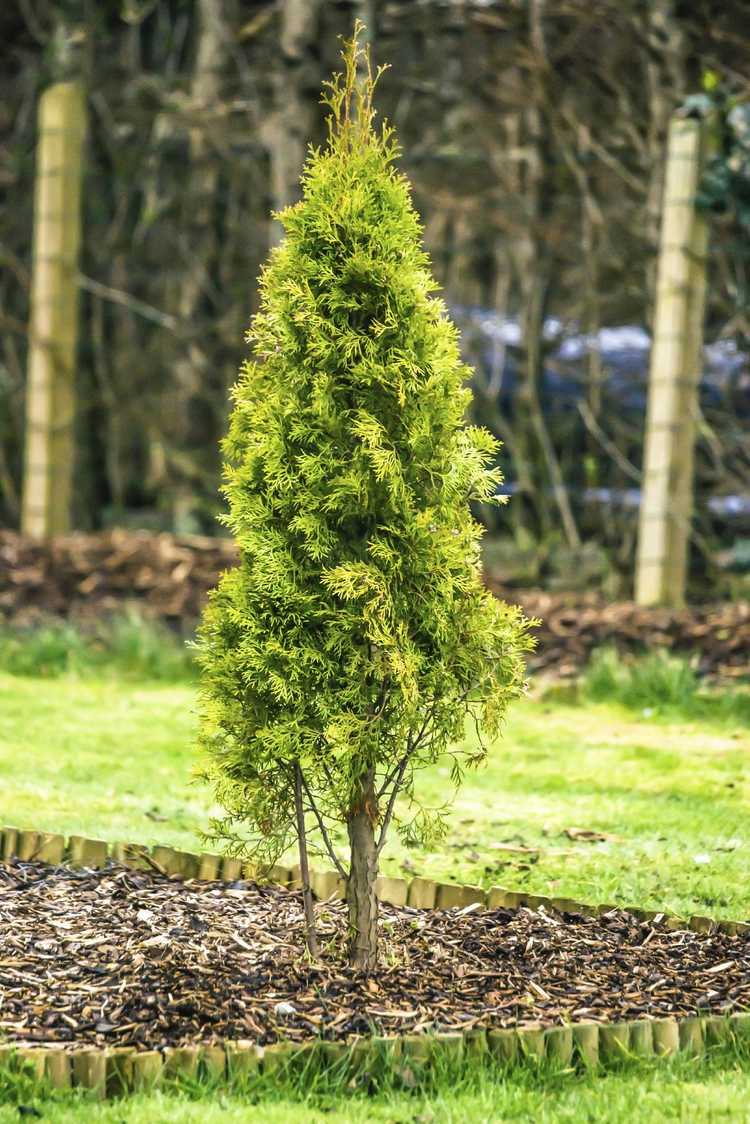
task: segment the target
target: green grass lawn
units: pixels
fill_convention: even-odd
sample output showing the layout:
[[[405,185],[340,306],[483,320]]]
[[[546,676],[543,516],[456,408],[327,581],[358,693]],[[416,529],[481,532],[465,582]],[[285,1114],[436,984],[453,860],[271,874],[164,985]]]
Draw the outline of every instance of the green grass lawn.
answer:
[[[417,873],[597,901],[621,902],[737,918],[750,917],[748,812],[750,808],[750,729],[733,708],[639,710],[602,702],[573,705],[531,697],[514,707],[502,740],[492,748],[486,768],[469,775],[452,811],[448,836],[439,852],[403,848],[395,839],[385,867],[394,873]],[[195,849],[211,811],[209,794],[189,777],[194,763],[195,689],[191,682],[160,683],[102,673],[100,678],[64,676],[46,679],[0,674],[0,822],[103,837],[170,843]],[[671,1065],[637,1065],[600,1078],[574,1074],[490,1076],[482,1071],[424,1093],[384,1092],[371,1099],[334,1095],[307,1099],[290,1091],[273,1091],[252,1105],[236,1094],[216,1092],[199,1096],[170,1091],[103,1106],[72,1097],[47,1102],[31,1092],[24,1099],[53,1124],[148,1124],[253,1120],[275,1122],[399,1122],[572,1121],[750,1121],[750,1063],[746,1057],[726,1054],[695,1063],[683,1058]],[[436,804],[445,801],[448,769],[439,766],[423,776],[424,790]],[[20,1119],[15,1094],[0,1089],[0,1122]],[[570,838],[582,828],[604,839]]]
[[[602,703],[575,706],[528,698],[514,707],[503,737],[491,750],[487,766],[468,776],[451,812],[449,833],[439,852],[404,848],[394,836],[385,867],[391,873],[413,873],[600,902],[622,903],[734,918],[750,917],[750,839],[747,828],[750,805],[750,728],[731,719],[645,718],[623,708]],[[0,822],[64,832],[82,832],[109,839],[170,843],[194,850],[211,811],[208,791],[190,778],[194,761],[195,704],[192,684],[152,685],[137,681],[64,677],[44,680],[0,674]],[[444,801],[450,783],[447,763],[424,774],[423,791],[436,806]],[[568,837],[576,828],[606,836],[597,842]]]
[[[30,1090],[8,1089],[0,1097],[0,1124],[19,1120],[19,1104],[35,1108],[49,1124],[237,1124],[248,1121],[277,1124],[494,1124],[507,1121],[523,1121],[538,1124],[585,1124],[621,1124],[626,1121],[641,1124],[664,1121],[697,1122],[731,1121],[735,1124],[750,1121],[750,1058],[725,1050],[697,1063],[683,1058],[670,1063],[633,1063],[606,1075],[517,1071],[508,1076],[501,1071],[478,1070],[439,1080],[428,1089],[405,1092],[385,1089],[374,1095],[319,1091],[311,1097],[282,1087],[244,1093],[194,1087],[188,1092],[167,1090],[99,1105],[84,1095],[67,1094],[46,1100]]]

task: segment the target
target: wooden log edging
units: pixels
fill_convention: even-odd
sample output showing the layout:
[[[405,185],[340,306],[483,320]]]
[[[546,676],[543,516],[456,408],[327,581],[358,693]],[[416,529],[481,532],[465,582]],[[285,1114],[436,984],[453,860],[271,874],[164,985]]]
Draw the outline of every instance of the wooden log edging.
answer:
[[[63,1049],[59,1047],[17,1047],[0,1041],[0,1068],[19,1069],[54,1088],[82,1087],[98,1098],[120,1096],[184,1078],[201,1079],[211,1082],[246,1081],[312,1067],[351,1076],[381,1070],[407,1068],[412,1076],[430,1067],[472,1058],[506,1066],[525,1064],[604,1070],[629,1058],[665,1058],[681,1053],[695,1058],[724,1043],[743,1042],[750,1050],[750,1011],[721,1016],[645,1019],[612,1023],[583,1022],[544,1028],[538,1025],[392,1037],[358,1038],[349,1043],[314,1040],[304,1043],[281,1042],[264,1047],[250,1040],[229,1040],[216,1044],[148,1051],[129,1047]],[[227,856],[189,852],[162,845],[119,843],[8,826],[0,828],[0,857],[101,870],[111,859],[136,869],[150,869],[172,878],[232,882],[259,879],[255,866]],[[686,920],[669,913],[608,904],[595,905],[508,890],[438,882],[421,877],[408,880],[382,876],[377,885],[381,902],[419,909],[529,908],[596,916],[621,908],[639,919],[704,933],[750,934],[749,922],[716,920],[698,914]],[[341,899],[346,886],[337,871],[312,871],[312,889],[318,900]],[[262,880],[287,888],[299,887],[298,869],[275,865]]]
[[[39,1083],[57,1089],[82,1088],[98,1099],[119,1097],[187,1079],[217,1084],[245,1083],[268,1077],[278,1080],[295,1073],[324,1072],[346,1077],[349,1085],[359,1076],[391,1072],[397,1080],[402,1071],[408,1084],[429,1070],[474,1060],[506,1069],[525,1065],[554,1071],[575,1069],[602,1072],[629,1060],[662,1059],[682,1054],[696,1059],[714,1048],[740,1042],[750,1049],[750,1011],[727,1016],[648,1019],[614,1023],[585,1022],[544,1028],[535,1025],[394,1037],[359,1038],[347,1043],[317,1039],[304,1043],[279,1042],[263,1047],[250,1040],[228,1040],[216,1044],[148,1050],[127,1047],[62,1049],[58,1047],[19,1047],[0,1045],[0,1070],[22,1072]]]
[[[66,837],[62,834],[5,826],[0,828],[0,859],[36,860],[55,864],[102,869],[110,859],[137,869],[150,869],[172,878],[230,882],[245,880],[267,882],[286,888],[299,889],[299,867],[276,866],[262,873],[251,863],[227,856],[190,852],[164,845],[149,845],[133,842],[111,842],[77,835]],[[639,920],[661,922],[671,928],[706,933],[717,931],[730,935],[750,934],[750,921],[720,920],[701,915],[682,918],[670,912],[608,903],[594,905],[567,898],[550,897],[493,886],[487,891],[476,885],[439,882],[419,876],[409,880],[382,875],[377,881],[378,899],[388,905],[421,909],[475,908],[540,909],[598,917],[614,910],[626,911]],[[337,871],[310,869],[312,890],[317,900],[343,899],[346,884]]]

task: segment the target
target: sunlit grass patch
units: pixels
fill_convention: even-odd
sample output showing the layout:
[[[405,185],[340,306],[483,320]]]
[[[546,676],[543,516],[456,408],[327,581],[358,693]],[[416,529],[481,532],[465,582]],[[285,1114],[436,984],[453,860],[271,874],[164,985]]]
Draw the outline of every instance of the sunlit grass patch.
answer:
[[[660,649],[641,657],[627,658],[613,648],[605,648],[595,652],[582,678],[581,686],[583,698],[598,702],[618,703],[630,709],[645,712],[646,717],[667,714],[673,716],[680,714],[688,718],[705,718],[717,721],[739,722],[750,727],[750,689],[746,687],[713,689],[702,684],[693,662]]]
[[[410,849],[395,841],[384,867],[389,874],[421,874],[592,901],[634,904],[738,918],[750,916],[750,890],[747,883],[750,799],[750,741],[742,709],[728,704],[694,706],[689,692],[669,690],[670,704],[644,708],[642,696],[603,691],[598,703],[586,689],[578,706],[530,697],[512,709],[503,737],[491,749],[486,767],[469,775],[451,813],[447,838],[439,850]],[[114,839],[164,842],[196,850],[211,811],[207,791],[190,780],[195,756],[195,688],[188,663],[175,665],[174,677],[150,675],[148,660],[130,655],[126,660],[71,661],[46,677],[0,674],[0,821]],[[746,1057],[726,1053],[698,1062],[680,1059],[671,1065],[639,1064],[607,1076],[472,1073],[422,1089],[382,1090],[369,1097],[355,1090],[318,1089],[312,1098],[295,1088],[269,1088],[246,1094],[219,1089],[170,1090],[102,1106],[82,1096],[48,1100],[25,1088],[20,1100],[6,1088],[0,1089],[0,1122],[19,1120],[18,1103],[34,1107],[49,1124],[228,1124],[252,1118],[275,1124],[301,1124],[308,1121],[472,1124],[492,1120],[596,1122],[745,1120],[750,1096],[750,1071]],[[441,804],[449,793],[448,762],[427,771],[421,779],[430,800]]]
[[[107,618],[77,625],[67,621],[54,619],[21,629],[0,628],[0,670],[13,675],[52,678],[63,676],[90,677],[112,676],[172,682],[191,679],[196,675],[191,648],[184,640],[161,623],[146,618],[133,610]]]

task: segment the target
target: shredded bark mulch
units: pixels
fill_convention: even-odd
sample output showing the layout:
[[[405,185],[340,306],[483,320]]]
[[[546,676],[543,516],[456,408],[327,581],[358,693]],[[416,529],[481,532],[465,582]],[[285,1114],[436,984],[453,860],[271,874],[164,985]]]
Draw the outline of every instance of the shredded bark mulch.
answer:
[[[311,965],[304,953],[301,895],[251,883],[182,882],[113,864],[104,870],[83,871],[15,861],[0,867],[0,1035],[20,1045],[130,1045],[147,1049],[243,1037],[265,1044],[281,1038],[298,1041],[321,1036],[332,1041],[366,1033],[390,1034],[588,1020],[600,1021],[732,1012],[750,1008],[750,938],[669,930],[663,923],[645,923],[620,910],[598,918],[519,910],[422,910],[381,907],[382,967],[371,977],[351,971],[342,961],[345,915],[342,903],[321,903],[317,908],[325,961]]]
[[[189,631],[198,617],[208,590],[216,584],[219,574],[237,562],[236,548],[230,539],[117,529],[93,534],[77,533],[40,542],[7,530],[0,530],[0,618],[20,628],[49,617],[75,619],[85,624],[135,605],[146,615]],[[597,592],[567,593],[505,587],[501,574],[489,574],[487,583],[496,592],[542,622],[536,633],[539,645],[528,661],[530,669],[565,677],[579,674],[594,649],[610,643],[626,654],[663,647],[696,659],[699,673],[717,680],[730,681],[750,678],[750,602],[738,601],[693,606],[679,611],[645,608],[629,602],[610,602]]]

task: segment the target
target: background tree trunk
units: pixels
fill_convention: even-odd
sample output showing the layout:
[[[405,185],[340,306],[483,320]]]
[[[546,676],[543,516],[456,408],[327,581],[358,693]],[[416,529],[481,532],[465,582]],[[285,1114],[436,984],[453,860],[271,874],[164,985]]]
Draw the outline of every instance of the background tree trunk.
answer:
[[[351,853],[350,870],[347,888],[350,934],[349,959],[352,966],[367,972],[374,969],[377,962],[378,941],[377,937],[378,903],[375,891],[375,884],[378,873],[378,857],[375,838],[376,798],[374,787],[374,774],[371,770],[363,780],[358,797],[351,810],[348,822],[348,833]]]
[[[198,489],[188,469],[190,450],[204,441],[202,414],[208,410],[205,384],[209,361],[200,331],[200,309],[211,286],[211,277],[216,248],[215,214],[219,166],[212,153],[210,119],[217,120],[222,88],[222,80],[228,57],[230,34],[224,19],[223,0],[199,0],[199,34],[188,108],[192,119],[189,135],[190,160],[185,229],[182,241],[184,261],[178,298],[179,318],[187,337],[175,366],[176,397],[170,408],[176,419],[175,443],[171,451],[175,478],[172,503],[174,528],[179,531],[195,531],[200,529],[194,514]],[[193,432],[196,420],[198,432]]]
[[[71,504],[74,461],[75,387],[77,332],[82,147],[85,128],[85,108],[83,92],[78,82],[60,82],[49,88],[40,99],[31,316],[31,334],[26,405],[26,442],[22,529],[34,538],[67,532],[71,525]]]
[[[670,127],[649,389],[642,497],[640,512],[636,581],[636,601],[643,605],[662,604],[678,608],[685,604],[689,534],[693,507],[694,442],[698,410],[698,383],[701,370],[706,278],[707,220],[696,208],[695,199],[711,136],[709,123],[675,116]]]
[[[308,144],[312,138],[315,107],[313,91],[318,86],[319,76],[314,54],[317,38],[318,10],[319,0],[286,0],[281,9],[281,24],[279,40],[281,53],[281,66],[274,72],[274,112],[269,122],[269,137],[271,194],[274,211],[280,211],[300,197],[299,179],[304,163]],[[281,240],[281,226],[276,220],[272,220],[269,240],[272,245]]]

